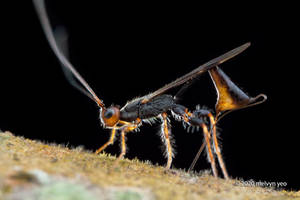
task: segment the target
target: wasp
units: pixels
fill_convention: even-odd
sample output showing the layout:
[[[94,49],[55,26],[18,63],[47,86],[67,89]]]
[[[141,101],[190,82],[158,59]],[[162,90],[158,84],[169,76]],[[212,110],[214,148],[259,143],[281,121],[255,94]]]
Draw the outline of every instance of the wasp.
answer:
[[[182,121],[185,126],[203,130],[204,137],[204,141],[202,146],[192,165],[193,166],[204,147],[206,147],[209,162],[210,162],[213,174],[216,178],[218,175],[215,158],[217,157],[219,165],[222,171],[224,178],[229,178],[221,153],[217,137],[216,124],[223,116],[232,111],[262,103],[267,99],[266,95],[262,94],[252,97],[249,96],[233,83],[230,79],[218,66],[228,60],[239,54],[249,47],[250,43],[244,44],[200,66],[172,82],[153,92],[141,97],[129,101],[122,107],[117,105],[113,105],[106,107],[102,99],[100,99],[89,85],[73,66],[69,61],[63,51],[63,45],[59,45],[59,39],[52,30],[48,18],[44,1],[42,0],[33,0],[38,16],[45,34],[50,46],[60,62],[65,73],[70,83],[93,100],[99,108],[101,125],[106,129],[110,129],[111,131],[109,140],[100,147],[96,152],[96,154],[100,153],[109,145],[114,143],[116,135],[120,133],[121,147],[121,152],[117,159],[117,161],[124,157],[126,150],[125,138],[127,133],[135,131],[144,123],[150,123],[154,121],[161,123],[161,137],[165,145],[165,149],[167,160],[166,169],[170,169],[174,155],[171,139],[171,135],[170,116],[178,121]],[[194,111],[190,111],[187,107],[179,104],[178,98],[199,76],[205,72],[209,73],[217,91],[217,101],[214,114],[208,109],[197,107]],[[177,94],[173,95],[168,94],[169,89],[181,86]]]

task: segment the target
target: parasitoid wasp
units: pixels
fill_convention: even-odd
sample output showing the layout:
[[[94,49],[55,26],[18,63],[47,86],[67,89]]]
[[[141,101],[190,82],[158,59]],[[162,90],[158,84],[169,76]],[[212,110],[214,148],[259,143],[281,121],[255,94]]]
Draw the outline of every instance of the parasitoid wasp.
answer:
[[[125,135],[129,132],[137,131],[143,123],[151,123],[155,121],[161,121],[161,137],[165,145],[167,161],[166,169],[170,169],[174,155],[171,140],[171,131],[169,115],[178,121],[182,121],[184,126],[192,127],[197,129],[202,128],[204,136],[204,141],[190,168],[192,169],[202,150],[206,147],[209,162],[210,162],[213,174],[216,178],[218,175],[215,158],[216,156],[225,179],[229,178],[221,153],[217,137],[216,124],[223,116],[232,111],[251,106],[264,102],[268,98],[263,93],[254,97],[250,97],[234,84],[230,79],[218,66],[224,62],[239,54],[249,47],[250,43],[242,45],[200,66],[188,73],[172,82],[153,92],[144,96],[129,101],[122,107],[114,105],[106,107],[102,100],[98,97],[89,85],[76,70],[68,60],[61,41],[58,41],[61,37],[56,37],[52,30],[47,14],[44,0],[33,0],[38,16],[47,39],[51,47],[61,64],[64,72],[70,83],[94,101],[98,105],[100,112],[100,121],[103,128],[111,129],[110,139],[96,151],[96,154],[100,153],[109,145],[113,144],[117,133],[121,134],[121,152],[116,161],[124,157],[126,152]],[[196,79],[200,75],[208,71],[217,91],[217,102],[215,108],[215,114],[208,110],[197,106],[195,110],[191,112],[184,106],[179,104],[179,97]],[[170,89],[181,86],[177,93],[173,96],[167,93]]]

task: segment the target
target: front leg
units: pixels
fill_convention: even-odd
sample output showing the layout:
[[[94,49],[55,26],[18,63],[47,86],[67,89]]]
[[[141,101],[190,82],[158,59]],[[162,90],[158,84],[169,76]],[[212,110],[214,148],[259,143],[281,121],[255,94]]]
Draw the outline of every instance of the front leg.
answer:
[[[127,132],[131,132],[135,130],[139,125],[141,121],[140,119],[137,119],[135,123],[128,122],[124,121],[120,121],[120,124],[124,124],[123,126],[119,128],[121,131],[120,143],[121,145],[121,152],[119,156],[117,158],[114,163],[114,168],[115,168],[121,159],[124,158],[124,157],[126,153],[126,140],[125,135]]]
[[[126,153],[126,149],[125,136],[125,129],[122,129],[121,134],[121,152],[120,154],[117,158],[114,163],[113,168],[117,168],[116,167],[121,159],[123,159]]]
[[[109,140],[98,149],[95,153],[95,154],[99,154],[101,152],[109,145],[113,144],[114,142],[116,131],[117,130],[116,126],[114,126],[111,131],[111,135]]]

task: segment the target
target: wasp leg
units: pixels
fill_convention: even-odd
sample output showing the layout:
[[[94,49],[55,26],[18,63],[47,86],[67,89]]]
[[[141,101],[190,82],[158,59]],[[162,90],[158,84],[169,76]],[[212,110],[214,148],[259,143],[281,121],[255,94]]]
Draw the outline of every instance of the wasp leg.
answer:
[[[121,134],[121,152],[120,154],[114,162],[113,167],[114,165],[114,169],[122,158],[123,159],[126,153],[126,146],[125,139],[126,141],[125,136],[125,129],[122,129]]]
[[[116,130],[118,128],[114,127],[113,126],[113,130],[112,128],[110,139],[95,152],[95,154],[98,154],[105,149],[108,145],[113,144],[115,136]]]
[[[170,129],[168,121],[167,115],[166,113],[162,113],[162,117],[163,121],[161,129],[162,133],[162,139],[164,142],[166,146],[166,155],[168,160],[167,161],[166,169],[170,169],[172,162],[173,155],[171,142],[170,137]]]
[[[218,173],[216,167],[214,156],[212,150],[212,148],[210,142],[211,138],[208,130],[206,125],[203,123],[201,123],[200,126],[202,127],[206,143],[207,147],[207,149],[211,165],[212,170],[215,177],[218,177]]]
[[[213,128],[213,141],[215,142],[213,142],[215,149],[215,151],[217,155],[218,161],[220,166],[225,179],[227,179],[228,181],[229,177],[226,169],[226,167],[221,154],[221,150],[219,146],[217,137],[216,132],[216,127],[214,123]]]
[[[197,110],[193,113],[189,112],[187,108],[181,105],[177,104],[176,103],[172,109],[173,113],[175,116],[175,118],[180,119],[187,123],[191,125],[198,126],[199,126],[202,128],[205,140],[206,146],[207,147],[206,149],[208,153],[209,159],[210,164],[211,162],[211,166],[214,176],[217,177],[218,175],[218,173],[216,167],[214,156],[211,145],[211,136],[207,128],[207,127],[203,121],[198,115],[199,110]]]
[[[118,159],[118,160],[123,158],[125,156],[126,152],[126,148],[125,139],[126,141],[125,137],[125,133],[124,129],[121,133],[121,152],[117,159]]]
[[[138,128],[138,126],[140,122],[140,120],[138,120],[138,123],[122,122],[123,124],[127,124],[125,125],[121,128],[121,152],[119,156],[117,158],[114,163],[114,167],[116,167],[119,162],[123,157],[124,159],[124,157],[126,153],[126,139],[125,134],[128,132],[130,132],[137,128]]]
[[[220,149],[217,137],[216,124],[215,118],[214,117],[211,113],[211,112],[207,110],[200,109],[195,111],[192,113],[198,117],[206,116],[209,118],[210,122],[210,127],[211,125],[210,131],[213,133],[211,133],[213,141],[215,152],[217,156],[219,164],[225,179],[229,179],[228,173],[227,172],[226,167],[221,154],[221,149]]]
[[[206,147],[206,149],[208,153],[209,158],[209,162],[210,162],[214,177],[218,177],[218,172],[216,166],[215,160],[211,145],[211,137],[210,133],[207,128],[207,127],[201,118],[193,117],[191,119],[190,117],[190,122],[192,125],[196,125],[201,127],[203,131],[205,141],[207,149]]]
[[[137,119],[135,123],[125,122],[127,121],[122,121],[118,122],[121,124],[125,124],[124,125],[120,127],[121,126],[115,126],[113,127],[111,132],[111,136],[108,142],[107,142],[98,149],[95,153],[95,154],[99,154],[102,151],[109,145],[113,144],[115,136],[116,130],[123,129],[125,130],[126,128],[126,132],[128,132],[132,131],[138,127],[141,120],[139,119]]]

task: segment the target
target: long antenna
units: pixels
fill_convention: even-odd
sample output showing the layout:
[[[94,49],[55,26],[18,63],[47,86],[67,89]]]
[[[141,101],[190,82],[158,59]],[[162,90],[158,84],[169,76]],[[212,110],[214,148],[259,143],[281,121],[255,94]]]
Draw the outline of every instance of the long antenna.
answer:
[[[98,98],[98,97],[88,84],[83,78],[76,70],[70,62],[66,58],[58,47],[48,18],[45,6],[45,4],[44,0],[33,0],[33,3],[38,14],[38,16],[45,34],[48,41],[51,47],[55,54],[58,58],[62,65],[71,71],[71,72],[74,76],[84,87],[92,96],[94,101],[102,108],[105,108],[103,101]]]

